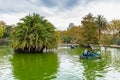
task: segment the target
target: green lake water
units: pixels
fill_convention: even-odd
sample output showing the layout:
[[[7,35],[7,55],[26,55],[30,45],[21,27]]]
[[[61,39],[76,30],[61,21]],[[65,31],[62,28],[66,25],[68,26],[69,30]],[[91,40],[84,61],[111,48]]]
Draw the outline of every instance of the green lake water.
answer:
[[[101,53],[102,59],[86,59],[84,60],[79,58],[79,54],[81,53],[81,49],[75,49],[65,48],[65,47],[57,49],[54,53],[50,52],[52,53],[36,54],[15,54],[11,48],[7,47],[0,47],[0,80],[120,80],[120,49],[114,48],[110,48],[104,49],[104,47],[101,48]]]

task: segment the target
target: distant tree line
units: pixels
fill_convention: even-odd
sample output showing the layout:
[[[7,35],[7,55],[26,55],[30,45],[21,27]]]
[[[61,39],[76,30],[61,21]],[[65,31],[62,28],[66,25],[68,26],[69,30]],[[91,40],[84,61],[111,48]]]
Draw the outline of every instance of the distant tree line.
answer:
[[[82,20],[81,23],[82,24],[78,26],[74,26],[68,29],[63,31],[59,31],[61,39],[61,43],[76,43],[85,45],[88,44],[95,44],[99,45],[99,44],[103,45],[107,45],[116,44],[120,45],[120,20],[113,20],[109,22],[104,18],[105,17],[101,15],[95,16],[97,17],[93,16],[90,12],[89,14],[85,15]]]

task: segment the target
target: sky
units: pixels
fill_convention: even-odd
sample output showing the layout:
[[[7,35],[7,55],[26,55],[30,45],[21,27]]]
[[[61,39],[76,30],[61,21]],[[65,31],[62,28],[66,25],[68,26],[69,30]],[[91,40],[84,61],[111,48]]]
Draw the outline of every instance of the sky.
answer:
[[[76,26],[81,25],[81,21],[83,17],[89,13],[91,13],[94,15],[92,16],[102,15],[109,21],[113,20],[114,19],[120,19],[120,0],[0,0],[0,20],[5,21],[7,25],[15,25],[19,22],[21,18],[25,17],[25,16],[33,13],[37,13],[46,18],[44,19],[48,19],[48,21],[52,23],[58,30],[66,30],[69,25],[69,23],[74,23]]]

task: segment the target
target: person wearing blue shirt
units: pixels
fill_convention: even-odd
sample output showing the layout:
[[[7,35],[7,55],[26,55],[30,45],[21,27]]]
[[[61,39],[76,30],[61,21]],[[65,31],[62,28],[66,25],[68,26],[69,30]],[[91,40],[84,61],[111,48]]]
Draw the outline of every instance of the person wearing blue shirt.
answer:
[[[86,48],[83,53],[83,56],[88,56],[88,52]]]

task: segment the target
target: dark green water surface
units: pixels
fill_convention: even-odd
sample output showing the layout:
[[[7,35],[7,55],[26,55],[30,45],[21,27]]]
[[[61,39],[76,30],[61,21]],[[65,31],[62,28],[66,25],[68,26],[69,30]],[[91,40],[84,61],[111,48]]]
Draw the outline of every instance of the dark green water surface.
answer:
[[[108,48],[105,50],[103,46],[101,49],[101,53],[102,59],[88,59],[84,60],[79,58],[79,54],[81,53],[81,49],[72,49],[72,50],[69,48],[60,48],[56,50],[55,51],[55,52],[40,54],[19,54],[15,54],[11,48],[7,47],[0,47],[0,80],[120,80],[120,49],[114,48]]]

